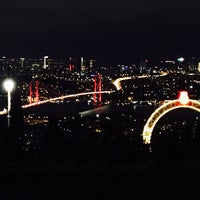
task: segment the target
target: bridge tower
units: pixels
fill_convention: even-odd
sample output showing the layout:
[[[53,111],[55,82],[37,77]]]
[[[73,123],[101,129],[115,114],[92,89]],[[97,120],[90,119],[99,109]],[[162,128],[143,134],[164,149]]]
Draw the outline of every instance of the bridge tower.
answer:
[[[94,103],[99,104],[103,103],[102,102],[102,87],[101,83],[102,85],[101,81],[102,83],[101,79],[101,75],[100,74],[96,74],[98,75],[95,75],[94,80],[94,94],[93,99],[94,97]]]
[[[38,84],[38,80],[32,80],[30,83],[30,93],[29,100],[30,104],[34,102],[38,103],[39,101],[39,93],[38,89],[39,91]]]

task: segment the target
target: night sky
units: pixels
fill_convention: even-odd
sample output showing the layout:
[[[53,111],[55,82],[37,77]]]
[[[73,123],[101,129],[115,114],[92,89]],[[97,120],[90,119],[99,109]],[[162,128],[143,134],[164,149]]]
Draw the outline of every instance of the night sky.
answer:
[[[179,56],[200,56],[200,2],[197,0],[184,1],[172,0],[73,0],[9,0],[1,2],[0,11],[0,24],[1,28],[0,35],[0,55],[13,56],[39,56],[48,55],[53,57],[78,56],[98,57],[114,59],[129,59],[141,57],[152,58],[156,58]]]

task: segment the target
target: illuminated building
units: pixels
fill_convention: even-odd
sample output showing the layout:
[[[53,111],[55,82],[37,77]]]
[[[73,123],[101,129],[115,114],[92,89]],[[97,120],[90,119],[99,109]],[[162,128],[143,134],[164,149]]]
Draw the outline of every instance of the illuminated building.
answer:
[[[45,69],[48,67],[47,62],[48,56],[44,56],[44,60],[43,67]]]

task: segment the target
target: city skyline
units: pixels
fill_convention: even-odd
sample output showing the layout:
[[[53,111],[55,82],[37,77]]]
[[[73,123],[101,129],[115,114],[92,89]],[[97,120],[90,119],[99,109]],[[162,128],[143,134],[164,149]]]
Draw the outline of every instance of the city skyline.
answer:
[[[1,44],[0,53],[10,56],[17,56],[21,57],[47,55],[61,57],[67,55],[109,58],[113,60],[128,59],[146,57],[152,57],[156,58],[167,57],[175,57],[188,55],[191,56],[198,56],[200,40],[198,36],[200,32],[199,26],[200,18],[198,10],[199,2],[194,0],[189,2],[177,1],[170,2],[165,0],[151,2],[146,0],[140,1],[97,1],[93,2],[89,0],[83,2],[79,0],[73,1],[34,1],[27,1],[19,0],[14,2],[3,2],[1,6],[0,22],[2,29],[0,35],[0,40]]]
[[[200,95],[199,91],[200,79],[200,57],[179,57],[173,60],[163,60],[154,65],[147,58],[136,64],[98,65],[98,60],[85,57],[68,57],[64,59],[56,59],[48,54],[34,58],[25,56],[21,57],[0,56],[0,122],[1,126],[0,133],[0,143],[1,179],[4,187],[1,196],[21,197],[22,193],[28,199],[34,199],[41,197],[41,193],[46,197],[65,195],[76,197],[87,198],[102,193],[102,198],[120,196],[124,199],[130,194],[130,199],[137,197],[141,199],[155,197],[160,199],[167,193],[169,199],[172,195],[188,194],[191,198],[199,188],[200,148]],[[147,188],[142,187],[147,182]],[[182,188],[186,188],[183,192]]]

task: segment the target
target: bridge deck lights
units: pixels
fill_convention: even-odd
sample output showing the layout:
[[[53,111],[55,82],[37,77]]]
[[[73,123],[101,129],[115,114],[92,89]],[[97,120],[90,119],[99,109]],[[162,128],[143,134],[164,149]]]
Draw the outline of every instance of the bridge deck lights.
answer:
[[[179,96],[179,100],[181,104],[185,105],[188,104],[189,100],[188,92],[186,91],[181,91]]]

